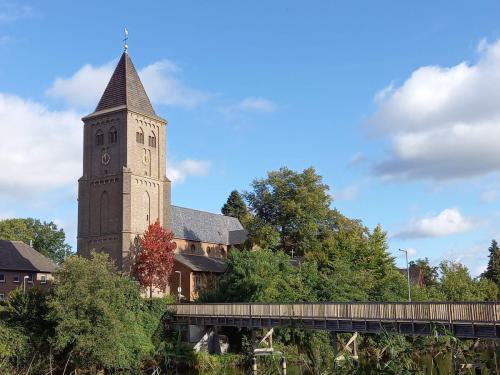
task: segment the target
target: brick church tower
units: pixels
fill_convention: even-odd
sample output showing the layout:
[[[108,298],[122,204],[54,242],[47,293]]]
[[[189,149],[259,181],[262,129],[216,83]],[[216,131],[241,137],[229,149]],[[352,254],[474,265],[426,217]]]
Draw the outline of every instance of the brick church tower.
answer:
[[[84,123],[83,174],[79,181],[78,206],[78,254],[88,257],[92,249],[109,253],[120,271],[126,272],[130,271],[129,254],[137,235],[142,234],[149,224],[158,219],[164,228],[171,228],[170,203],[170,182],[166,176],[166,120],[157,116],[146,93],[135,68],[126,50],[122,55],[108,84],[94,112],[82,119]]]

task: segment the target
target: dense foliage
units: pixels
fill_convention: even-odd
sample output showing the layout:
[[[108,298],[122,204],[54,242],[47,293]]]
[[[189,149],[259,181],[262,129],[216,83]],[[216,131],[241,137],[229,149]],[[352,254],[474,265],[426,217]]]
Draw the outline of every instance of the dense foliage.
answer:
[[[64,231],[57,226],[54,222],[43,222],[37,219],[27,218],[25,219],[10,219],[0,220],[0,239],[4,240],[21,241],[27,244],[32,243],[33,248],[57,263],[61,263],[70,252],[72,248],[67,244]]]
[[[135,281],[129,277],[118,274],[108,256],[103,254],[93,253],[92,258],[70,257],[64,261],[56,271],[53,289],[48,294],[35,288],[24,293],[19,289],[11,293],[8,299],[0,304],[0,369],[0,373],[26,373],[45,374],[51,370],[55,373],[62,373],[65,367],[68,373],[76,369],[87,369],[93,374],[102,369],[128,371],[135,374],[145,367],[151,373],[158,365],[157,351],[161,342],[162,327],[160,321],[167,308],[166,301],[161,299],[146,304]]]
[[[173,240],[173,233],[164,229],[157,220],[154,224],[149,225],[143,236],[139,238],[139,242],[138,251],[133,260],[132,273],[142,287],[149,290],[150,297],[152,297],[153,289],[157,288],[162,291],[165,291],[168,284],[168,279],[173,267],[174,259],[174,251],[176,248],[176,244]]]

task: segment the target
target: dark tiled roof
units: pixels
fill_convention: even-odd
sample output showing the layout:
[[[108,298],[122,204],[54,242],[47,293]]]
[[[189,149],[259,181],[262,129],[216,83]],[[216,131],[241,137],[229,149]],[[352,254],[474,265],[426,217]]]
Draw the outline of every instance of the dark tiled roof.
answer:
[[[0,240],[0,270],[25,271],[36,271],[53,273],[55,269],[55,264],[50,260],[29,246],[19,241],[12,241]]]
[[[226,261],[218,258],[214,258],[206,256],[198,255],[183,254],[177,253],[174,259],[187,267],[193,271],[200,272],[220,273],[224,273],[227,269],[227,265]]]
[[[124,52],[121,57],[109,82],[96,108],[96,112],[125,105],[129,109],[151,116],[156,116],[154,110],[128,53]]]
[[[246,238],[246,232],[237,218],[186,208],[171,205],[172,230],[177,238],[181,238],[194,241],[198,241],[218,244],[235,245],[243,243]]]

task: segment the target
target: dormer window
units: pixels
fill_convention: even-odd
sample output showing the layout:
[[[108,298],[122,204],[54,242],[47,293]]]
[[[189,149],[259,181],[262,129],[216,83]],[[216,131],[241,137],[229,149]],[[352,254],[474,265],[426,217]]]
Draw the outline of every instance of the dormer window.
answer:
[[[108,135],[108,139],[109,143],[116,143],[118,139],[117,131],[115,127],[112,127],[110,130]]]
[[[100,130],[98,130],[96,134],[96,145],[103,145],[104,143],[104,135],[102,131]]]

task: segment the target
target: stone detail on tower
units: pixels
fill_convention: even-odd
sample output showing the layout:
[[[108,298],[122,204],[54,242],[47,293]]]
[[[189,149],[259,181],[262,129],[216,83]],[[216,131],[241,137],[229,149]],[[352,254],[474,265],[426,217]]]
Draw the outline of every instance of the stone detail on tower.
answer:
[[[148,225],[158,219],[164,227],[170,228],[170,182],[166,176],[166,121],[157,116],[146,93],[130,57],[124,52],[94,112],[83,118],[84,129],[83,173],[79,181],[78,210],[78,254],[88,257],[92,249],[109,253],[119,269],[126,273],[130,270],[129,259],[137,237],[144,232]]]

